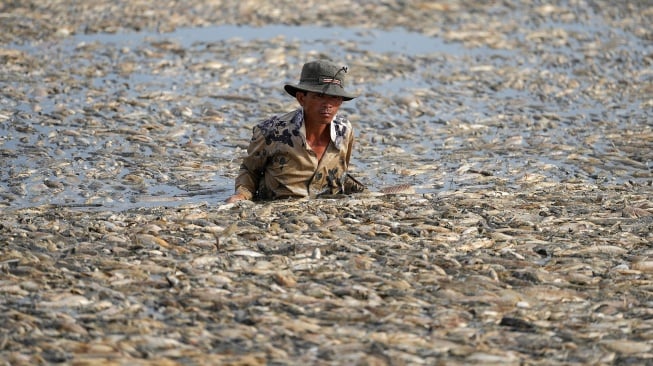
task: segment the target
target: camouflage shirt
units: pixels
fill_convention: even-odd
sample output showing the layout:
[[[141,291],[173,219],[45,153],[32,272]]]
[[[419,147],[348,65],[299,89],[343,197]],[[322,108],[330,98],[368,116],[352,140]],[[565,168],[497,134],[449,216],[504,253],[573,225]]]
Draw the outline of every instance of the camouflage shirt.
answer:
[[[242,194],[248,199],[274,199],[292,197],[316,196],[322,194],[331,194],[360,192],[365,188],[347,175],[354,139],[351,123],[345,118],[338,114],[330,126],[331,140],[320,161],[307,142],[302,108],[281,116],[275,116],[256,125],[248,149],[248,154],[243,160],[235,184],[236,192]]]

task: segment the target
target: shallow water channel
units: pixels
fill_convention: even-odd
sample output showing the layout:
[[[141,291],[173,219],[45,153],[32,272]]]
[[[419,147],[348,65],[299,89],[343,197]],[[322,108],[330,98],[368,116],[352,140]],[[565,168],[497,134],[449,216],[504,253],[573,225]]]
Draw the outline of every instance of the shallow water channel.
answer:
[[[653,163],[645,142],[628,151],[640,128],[651,129],[651,96],[619,92],[620,70],[604,64],[602,75],[590,75],[590,68],[583,64],[589,38],[611,44],[612,59],[623,56],[638,69],[637,78],[651,78],[642,61],[653,48],[640,39],[602,25],[548,24],[571,34],[567,43],[554,47],[514,37],[513,49],[466,45],[399,29],[388,31],[354,28],[270,26],[263,27],[231,26],[180,29],[168,34],[138,33],[76,35],[57,42],[14,46],[25,58],[8,76],[0,105],[0,206],[15,208],[46,204],[124,209],[153,205],[218,204],[232,192],[234,178],[249,137],[251,126],[258,120],[294,107],[293,100],[283,93],[282,84],[296,81],[301,64],[312,57],[331,57],[351,64],[352,86],[362,97],[342,107],[355,125],[359,139],[352,170],[374,190],[384,186],[410,182],[420,194],[459,189],[516,189],[530,181],[578,179],[592,183],[622,183],[635,180],[650,180]],[[594,91],[598,86],[616,89],[608,94]]]

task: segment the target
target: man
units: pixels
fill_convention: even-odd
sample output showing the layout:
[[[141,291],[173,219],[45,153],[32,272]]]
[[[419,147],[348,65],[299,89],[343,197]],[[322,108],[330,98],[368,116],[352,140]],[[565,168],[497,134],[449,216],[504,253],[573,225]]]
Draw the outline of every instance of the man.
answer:
[[[345,76],[347,68],[338,66],[329,61],[321,60],[306,63],[302,68],[299,85],[285,84],[284,89],[299,102],[300,108],[281,116],[275,116],[256,125],[253,129],[253,135],[248,148],[248,155],[243,159],[235,185],[235,193],[225,201],[229,203],[241,200],[278,199],[282,198],[316,196],[323,194],[353,193],[363,191],[365,187],[347,174],[354,141],[354,134],[351,124],[345,117],[337,114],[341,104],[357,97],[345,91]]]

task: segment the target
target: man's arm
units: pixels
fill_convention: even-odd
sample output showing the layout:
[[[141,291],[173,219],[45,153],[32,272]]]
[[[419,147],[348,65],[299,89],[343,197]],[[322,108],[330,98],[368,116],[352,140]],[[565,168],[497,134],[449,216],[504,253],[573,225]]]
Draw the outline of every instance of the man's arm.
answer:
[[[241,200],[252,200],[258,188],[260,176],[260,172],[264,171],[267,160],[266,140],[260,128],[254,126],[252,138],[248,147],[248,155],[244,158],[239,170],[239,174],[235,181],[235,194],[226,199],[227,203],[235,202]]]

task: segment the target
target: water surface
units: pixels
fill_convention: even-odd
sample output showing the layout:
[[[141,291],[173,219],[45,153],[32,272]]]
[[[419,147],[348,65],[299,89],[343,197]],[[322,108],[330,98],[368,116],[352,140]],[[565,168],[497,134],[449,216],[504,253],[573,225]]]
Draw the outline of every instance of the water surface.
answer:
[[[596,77],[580,76],[576,92],[557,98],[564,90],[541,91],[537,83],[548,83],[547,76],[575,78],[587,67],[582,60],[586,40],[593,37],[611,44],[611,50],[638,66],[653,51],[652,46],[633,36],[597,22],[574,24],[550,22],[539,27],[561,29],[576,35],[564,46],[538,45],[515,33],[515,49],[468,47],[463,44],[400,29],[389,30],[304,26],[223,26],[179,29],[166,35],[150,32],[76,35],[57,43],[16,46],[31,56],[50,61],[31,75],[11,75],[7,83],[14,94],[7,93],[1,106],[0,147],[4,153],[0,188],[7,206],[20,207],[49,203],[64,205],[95,205],[111,209],[221,201],[231,193],[238,160],[244,153],[251,126],[268,113],[282,113],[293,105],[280,86],[296,77],[305,54],[352,61],[384,59],[398,64],[353,86],[362,96],[342,108],[353,117],[360,138],[358,151],[354,155],[353,170],[374,189],[397,183],[413,183],[421,194],[464,188],[466,165],[486,173],[510,187],[519,187],[516,181],[531,173],[543,174],[552,181],[579,179],[589,182],[626,182],[651,176],[650,155],[615,152],[612,138],[596,138],[597,134],[612,135],[649,125],[652,118],[646,95],[619,99],[609,105],[584,91],[595,87]],[[263,65],[266,51],[285,50],[285,65]],[[512,72],[540,80],[526,80],[523,88],[504,87]],[[209,110],[217,110],[223,120],[214,123],[196,118]],[[605,155],[619,158],[596,167],[577,165],[588,160],[605,159]],[[620,79],[620,74],[607,64],[605,78]],[[417,109],[405,104],[413,98],[419,102]],[[264,100],[273,101],[267,107],[257,103]],[[624,157],[636,166],[623,166]],[[203,148],[189,155],[190,147]],[[181,113],[185,108],[193,117]],[[485,183],[474,182],[478,189]]]

